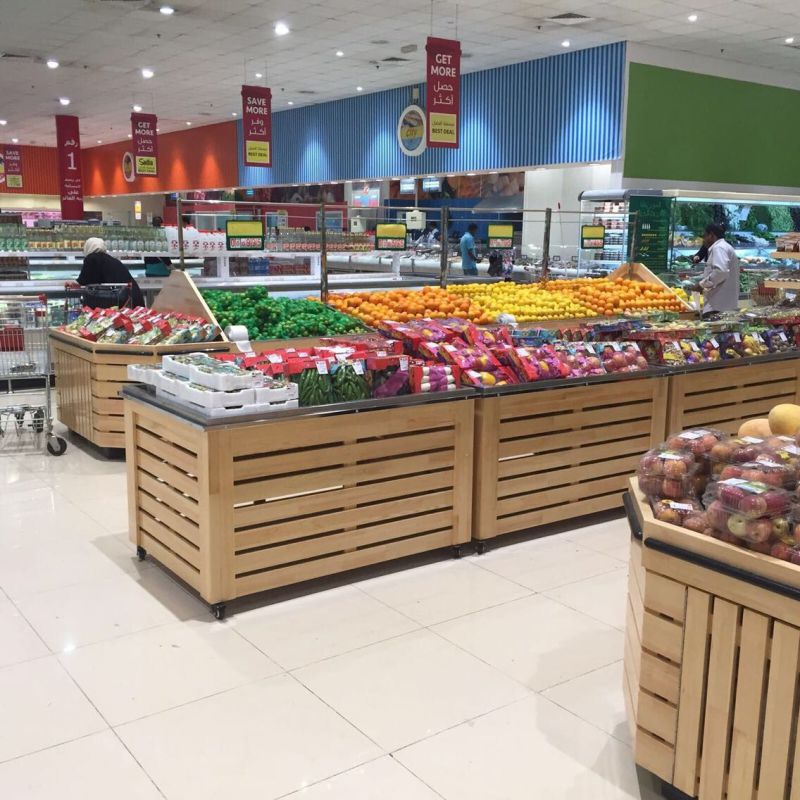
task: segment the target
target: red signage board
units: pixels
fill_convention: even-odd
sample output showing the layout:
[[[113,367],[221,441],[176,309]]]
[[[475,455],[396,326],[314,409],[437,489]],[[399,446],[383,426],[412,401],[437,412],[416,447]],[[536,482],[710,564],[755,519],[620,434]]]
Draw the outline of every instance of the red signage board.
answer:
[[[461,50],[459,41],[428,36],[426,47],[426,95],[427,141],[428,147],[437,148],[459,148],[460,88],[460,66]]]
[[[244,160],[245,166],[254,166],[271,167],[272,161],[271,140],[272,136],[271,117],[271,89],[264,87],[242,85],[242,115]]]
[[[6,183],[6,186],[10,189],[23,189],[21,149],[17,146],[13,145],[6,145],[2,148]]]
[[[132,136],[135,176],[141,176],[158,177],[158,169],[157,117],[153,114],[131,113]]]
[[[56,115],[56,124],[61,210],[62,220],[83,220],[83,195],[79,122],[78,117],[67,115]]]

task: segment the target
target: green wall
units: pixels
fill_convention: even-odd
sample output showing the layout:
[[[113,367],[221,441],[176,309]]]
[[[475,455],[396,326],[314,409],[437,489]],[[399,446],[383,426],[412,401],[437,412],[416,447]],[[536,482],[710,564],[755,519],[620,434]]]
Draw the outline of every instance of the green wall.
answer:
[[[800,92],[787,89],[663,68],[630,63],[624,168],[624,176],[634,178],[778,186],[800,186]]]

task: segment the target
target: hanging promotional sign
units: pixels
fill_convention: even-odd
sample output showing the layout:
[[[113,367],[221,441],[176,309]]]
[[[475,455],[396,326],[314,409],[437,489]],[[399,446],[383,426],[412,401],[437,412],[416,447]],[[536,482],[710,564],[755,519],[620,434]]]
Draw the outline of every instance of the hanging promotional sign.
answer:
[[[5,145],[3,155],[4,155],[6,183],[7,187],[11,189],[23,189],[22,164],[22,159],[21,150],[18,146],[12,145]]]
[[[264,249],[264,241],[265,237],[264,220],[226,220],[226,250],[231,251],[260,251]]]
[[[271,117],[271,89],[264,87],[243,85],[241,90],[242,96],[242,113],[244,162],[246,166],[255,166],[270,167],[272,163],[271,140],[272,136]]]
[[[459,148],[460,88],[460,66],[461,50],[459,41],[428,36],[426,47],[427,56],[426,65],[426,92],[427,146],[435,148]]]
[[[135,175],[139,176],[158,177],[157,117],[153,114],[137,113],[131,113],[132,140]]]
[[[406,107],[402,112],[399,118],[397,128],[397,139],[399,147],[404,154],[413,157],[421,155],[427,147],[425,114],[419,105],[412,104]]]
[[[61,214],[63,220],[83,220],[83,194],[79,121],[78,117],[69,115],[56,115],[57,151],[59,174]]]

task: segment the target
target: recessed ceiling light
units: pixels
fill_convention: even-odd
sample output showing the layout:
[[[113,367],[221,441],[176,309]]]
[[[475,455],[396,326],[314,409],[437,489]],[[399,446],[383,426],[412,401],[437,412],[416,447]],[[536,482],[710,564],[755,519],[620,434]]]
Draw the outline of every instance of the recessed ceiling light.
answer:
[[[476,173],[474,172],[469,172],[468,171],[467,176],[472,177],[476,175]]]
[[[237,117],[238,115],[238,113],[236,112],[231,112],[231,116],[233,117]]]
[[[47,67],[51,69],[56,69],[59,67],[59,63],[57,60],[53,59],[48,59],[46,62]]]
[[[344,56],[344,52],[340,50],[337,50],[336,52],[336,56],[338,57],[342,57]]]
[[[571,40],[566,39],[561,42],[561,46],[565,48],[569,48],[571,44],[570,41]]]
[[[263,74],[259,72],[256,72],[255,75],[256,78],[263,78]]]
[[[692,14],[688,16],[688,21],[693,23],[698,21],[698,15],[696,14]]]
[[[136,104],[132,106],[132,110],[137,113],[141,112],[142,111],[142,107],[140,105]]]
[[[785,39],[785,43],[788,45],[794,44],[795,40],[796,39],[792,36]]]
[[[70,103],[70,99],[67,97],[59,97],[59,103],[63,106],[68,106]]]
[[[11,139],[12,143],[16,144],[17,142],[18,144],[19,140],[20,139],[16,138],[17,137]]]
[[[287,35],[290,31],[289,26],[284,22],[277,22],[274,27],[274,31],[277,36],[282,36]]]
[[[102,140],[97,140],[97,144],[102,144]]]
[[[7,120],[3,119],[0,119],[0,126],[6,126],[7,124]]]
[[[185,125],[190,126],[192,125],[192,122],[190,121],[186,121]]]
[[[154,77],[154,71],[150,68],[141,68],[141,74],[144,79],[149,79]]]
[[[127,136],[128,139],[132,138],[132,134],[130,133],[128,133]]]
[[[361,92],[363,91],[363,87],[361,86],[357,86],[356,89],[357,92]]]
[[[288,105],[290,106],[294,105],[294,102],[290,100],[289,102],[288,100]]]
[[[159,8],[160,13],[166,16],[170,16],[175,13],[175,9],[171,6],[167,5],[164,5]]]
[[[156,130],[157,133],[161,131],[160,130],[158,127]]]

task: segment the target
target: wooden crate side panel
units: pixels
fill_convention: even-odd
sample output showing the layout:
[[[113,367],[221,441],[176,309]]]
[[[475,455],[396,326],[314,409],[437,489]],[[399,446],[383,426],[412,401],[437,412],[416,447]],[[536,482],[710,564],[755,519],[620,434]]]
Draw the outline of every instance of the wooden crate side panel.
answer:
[[[480,541],[496,536],[497,501],[498,497],[498,454],[501,398],[495,397],[475,400],[474,459],[473,518],[474,522],[472,536]]]
[[[55,366],[58,406],[56,415],[66,427],[91,441],[93,433],[93,417],[91,383],[91,364],[85,355],[54,342],[53,351]]]
[[[231,532],[229,584],[235,597],[439,547],[467,542],[471,536],[474,402],[466,400],[421,407],[307,419],[283,423],[249,427],[250,436],[244,437],[240,428],[228,429],[231,468],[228,506]],[[261,475],[256,474],[256,465],[266,468]],[[290,463],[290,472],[281,466]]]
[[[492,531],[497,535],[526,529],[558,520],[618,507],[630,474],[642,452],[663,439],[667,404],[667,381],[658,379],[641,379],[622,383],[572,387],[493,398],[499,409],[485,412],[492,415],[491,429],[497,427],[496,465],[487,466],[485,457],[478,461],[481,491],[478,538],[490,538]],[[496,487],[492,497],[489,487],[496,468]],[[496,516],[493,525],[488,507],[495,506]]]

